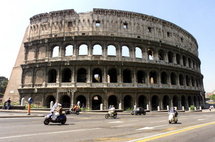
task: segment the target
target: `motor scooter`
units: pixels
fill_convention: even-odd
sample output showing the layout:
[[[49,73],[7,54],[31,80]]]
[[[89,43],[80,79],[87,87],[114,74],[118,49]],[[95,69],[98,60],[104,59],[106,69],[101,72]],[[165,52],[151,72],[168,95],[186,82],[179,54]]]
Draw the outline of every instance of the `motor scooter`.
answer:
[[[45,116],[44,123],[46,125],[47,125],[51,122],[54,123],[58,123],[65,124],[67,119],[66,115],[64,114],[58,115],[60,116],[55,117],[53,112]]]
[[[117,117],[117,112],[107,112],[109,113],[105,114],[105,118],[108,119],[108,118],[112,118],[116,119]]]
[[[71,109],[66,111],[65,110],[66,114],[74,114],[79,115],[81,110],[79,109],[77,109],[73,110],[75,109]]]
[[[174,112],[169,112],[169,114],[168,118],[169,124],[173,123],[177,123],[178,122],[178,118]]]

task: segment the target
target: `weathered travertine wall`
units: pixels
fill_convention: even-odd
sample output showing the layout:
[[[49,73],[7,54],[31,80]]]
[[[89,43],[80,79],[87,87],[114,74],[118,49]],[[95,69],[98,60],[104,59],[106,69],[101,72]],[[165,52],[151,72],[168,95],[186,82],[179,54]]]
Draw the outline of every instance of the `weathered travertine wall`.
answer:
[[[173,45],[186,50],[198,56],[198,46],[196,41],[194,37],[189,33],[183,29],[176,25],[172,23],[155,17],[137,13],[124,11],[115,10],[99,9],[95,9],[91,12],[85,13],[77,13],[73,10],[68,10],[58,11],[36,15],[30,19],[30,27],[28,33],[28,41],[39,39],[54,37],[76,36],[79,35],[93,35],[114,36],[121,37],[138,38],[156,41]]]

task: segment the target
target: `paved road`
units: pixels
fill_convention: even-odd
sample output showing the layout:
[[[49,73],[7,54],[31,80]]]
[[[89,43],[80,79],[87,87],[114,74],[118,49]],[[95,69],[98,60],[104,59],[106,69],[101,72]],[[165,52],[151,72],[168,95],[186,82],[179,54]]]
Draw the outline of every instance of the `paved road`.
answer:
[[[43,124],[43,117],[15,118],[0,118],[0,141],[5,142],[102,142],[100,141],[109,142],[142,141],[142,142],[147,140],[159,142],[166,142],[170,141],[179,142],[193,141],[198,142],[202,141],[209,142],[215,141],[215,136],[213,131],[215,124],[215,112],[196,112],[194,113],[180,113],[179,120],[179,124],[168,124],[167,117],[167,113],[149,113],[145,116],[134,116],[122,114],[119,114],[118,119],[104,119],[104,114],[94,114],[84,113],[78,116],[76,115],[68,115],[68,120],[66,124],[67,125],[51,124],[47,126]]]

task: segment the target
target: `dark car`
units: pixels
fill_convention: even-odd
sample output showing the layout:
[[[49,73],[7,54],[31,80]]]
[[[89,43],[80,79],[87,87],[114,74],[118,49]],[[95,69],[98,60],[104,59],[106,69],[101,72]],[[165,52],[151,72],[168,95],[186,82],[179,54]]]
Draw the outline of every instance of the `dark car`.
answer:
[[[137,109],[132,110],[131,115],[141,115],[141,114],[145,115],[146,114],[146,110],[145,112],[144,108],[140,107],[135,108]]]

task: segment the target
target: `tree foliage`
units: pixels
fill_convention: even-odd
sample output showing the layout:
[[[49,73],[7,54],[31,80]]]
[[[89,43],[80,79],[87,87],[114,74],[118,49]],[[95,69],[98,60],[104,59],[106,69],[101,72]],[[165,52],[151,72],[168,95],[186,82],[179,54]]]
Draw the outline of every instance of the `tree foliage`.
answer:
[[[0,96],[4,94],[6,87],[8,83],[8,79],[6,77],[0,76]]]
[[[215,94],[210,96],[210,100],[211,100],[215,101]]]

